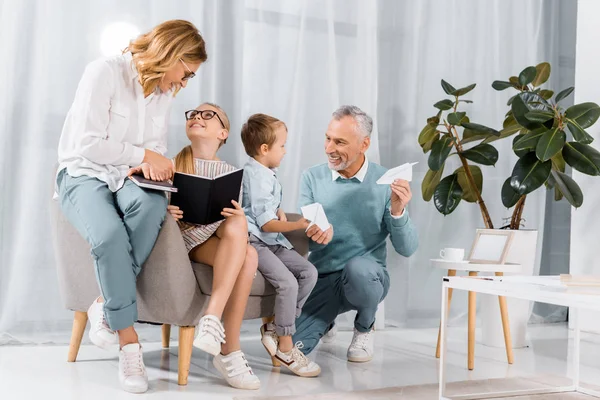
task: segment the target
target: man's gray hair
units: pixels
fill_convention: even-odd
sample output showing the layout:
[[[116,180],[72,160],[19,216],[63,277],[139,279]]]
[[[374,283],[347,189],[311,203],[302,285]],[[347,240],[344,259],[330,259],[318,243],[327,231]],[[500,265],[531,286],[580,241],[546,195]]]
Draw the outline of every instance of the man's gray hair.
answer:
[[[353,105],[344,105],[340,107],[332,114],[334,119],[340,121],[343,117],[350,116],[354,118],[357,124],[358,128],[358,133],[364,137],[370,137],[373,127],[373,122],[372,118],[358,107]]]

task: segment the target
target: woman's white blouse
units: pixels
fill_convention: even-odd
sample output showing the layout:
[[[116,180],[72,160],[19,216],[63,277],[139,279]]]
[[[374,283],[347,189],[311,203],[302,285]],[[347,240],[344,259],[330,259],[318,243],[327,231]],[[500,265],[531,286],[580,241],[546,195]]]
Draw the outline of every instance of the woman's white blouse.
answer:
[[[138,73],[132,62],[131,52],[114,57],[93,61],[87,66],[77,89],[74,101],[67,115],[60,139],[58,151],[59,171],[66,168],[68,173],[74,177],[85,175],[97,178],[107,183],[110,190],[114,192],[122,187],[129,168],[141,164],[144,158],[145,148],[165,155],[167,139],[167,129],[173,92],[162,93],[158,88],[156,92],[145,98],[142,87],[138,80]]]

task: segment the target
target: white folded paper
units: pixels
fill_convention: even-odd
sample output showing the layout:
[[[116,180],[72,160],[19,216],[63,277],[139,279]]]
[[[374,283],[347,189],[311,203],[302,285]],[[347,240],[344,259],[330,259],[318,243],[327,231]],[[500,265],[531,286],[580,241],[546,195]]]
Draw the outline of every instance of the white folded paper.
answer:
[[[330,225],[324,211],[323,206],[319,203],[315,203],[302,207],[301,208],[303,217],[312,222],[307,229],[311,226],[316,224],[319,228],[323,231],[327,230],[330,226]]]
[[[416,162],[412,163],[406,163],[404,164],[389,170],[378,180],[377,179],[377,184],[383,184],[387,185],[391,184],[395,181],[393,180],[402,179],[410,182],[412,179],[412,167],[418,163]]]

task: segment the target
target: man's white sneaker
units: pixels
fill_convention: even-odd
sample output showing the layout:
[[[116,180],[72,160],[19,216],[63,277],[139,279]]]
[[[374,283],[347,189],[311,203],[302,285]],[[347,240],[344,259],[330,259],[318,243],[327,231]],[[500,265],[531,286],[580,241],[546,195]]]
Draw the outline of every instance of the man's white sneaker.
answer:
[[[104,349],[108,349],[114,346],[118,343],[118,337],[115,331],[111,330],[105,318],[103,306],[103,303],[99,303],[96,299],[89,308],[87,312],[88,318],[90,322],[89,338],[92,343],[97,346]]]
[[[373,357],[374,339],[374,335],[373,330],[364,333],[358,331],[354,328],[354,335],[351,343],[348,349],[347,356],[348,360],[352,362],[366,362],[370,361]]]
[[[334,342],[336,338],[337,330],[337,325],[333,324],[333,325],[325,334],[321,339],[322,343],[328,344]]]
[[[217,354],[212,361],[214,366],[226,380],[229,385],[235,388],[250,390],[255,390],[260,388],[260,381],[256,375],[254,374],[245,357],[242,351],[238,350],[227,355]]]
[[[221,344],[225,342],[225,335],[224,328],[220,320],[216,316],[210,315],[204,315],[199,322],[199,331],[193,343],[194,346],[214,356],[218,355],[221,350]]]
[[[142,349],[140,343],[133,343],[124,346],[119,353],[119,379],[123,389],[128,392],[135,393],[143,393],[147,391],[148,387],[148,378],[143,359]]]
[[[295,374],[302,377],[315,377],[319,375],[321,371],[319,365],[307,358],[300,350],[304,346],[301,342],[296,344],[289,353],[283,353],[278,348],[275,356],[280,362],[282,364]]]
[[[261,336],[261,341],[263,345],[267,351],[271,356],[275,356],[276,352],[277,352],[279,339],[275,331],[275,327],[272,323],[268,323],[261,326],[260,330]]]

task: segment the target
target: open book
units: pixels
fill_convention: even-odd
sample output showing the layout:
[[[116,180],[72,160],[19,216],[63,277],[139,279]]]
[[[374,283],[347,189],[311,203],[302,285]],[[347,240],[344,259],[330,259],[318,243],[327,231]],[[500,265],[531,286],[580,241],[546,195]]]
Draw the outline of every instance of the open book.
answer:
[[[171,194],[171,204],[179,207],[183,212],[182,221],[197,224],[206,225],[225,219],[221,214],[223,208],[234,208],[232,200],[239,201],[240,189],[242,184],[243,172],[242,168],[234,171],[221,175],[213,179],[177,172],[175,174],[173,181],[173,186],[177,187],[177,192]]]

